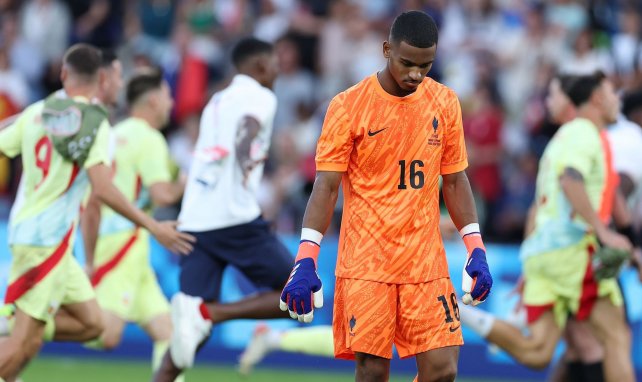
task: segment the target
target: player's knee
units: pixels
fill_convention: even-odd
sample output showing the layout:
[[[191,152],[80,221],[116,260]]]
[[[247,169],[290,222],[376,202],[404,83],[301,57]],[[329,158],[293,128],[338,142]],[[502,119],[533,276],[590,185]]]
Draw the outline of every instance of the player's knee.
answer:
[[[427,376],[420,375],[418,379],[419,382],[451,382],[455,381],[457,374],[457,369],[456,365],[454,366],[450,366],[435,370],[431,371]]]
[[[101,314],[93,315],[86,320],[85,319],[84,326],[85,326],[84,331],[85,340],[90,341],[88,340],[93,340],[99,338],[103,333],[105,329],[105,324]]]
[[[518,362],[529,368],[536,370],[542,370],[547,368],[550,363],[551,358],[541,354],[540,352],[536,354],[529,354],[523,355],[518,357]]]
[[[106,350],[112,350],[116,348],[120,343],[121,341],[121,337],[119,334],[113,333],[103,334],[102,341],[103,349]]]
[[[43,345],[43,341],[42,337],[38,336],[31,336],[22,340],[20,349],[22,349],[23,357],[28,360],[36,356],[39,351]]]
[[[365,357],[361,357],[356,359],[357,374],[361,376],[364,379],[370,381],[387,381],[389,372],[389,362],[387,359],[371,356],[367,356]]]

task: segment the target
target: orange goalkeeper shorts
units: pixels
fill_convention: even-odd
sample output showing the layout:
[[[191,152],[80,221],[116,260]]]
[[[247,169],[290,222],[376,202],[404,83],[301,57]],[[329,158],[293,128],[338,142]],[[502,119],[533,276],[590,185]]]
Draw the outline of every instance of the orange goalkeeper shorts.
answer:
[[[400,358],[406,358],[427,351],[439,348],[463,345],[463,340],[457,300],[450,278],[444,278],[417,284],[392,284],[356,279],[336,278],[333,325],[335,357],[343,359],[353,359],[356,352],[392,359],[392,347],[394,343]]]

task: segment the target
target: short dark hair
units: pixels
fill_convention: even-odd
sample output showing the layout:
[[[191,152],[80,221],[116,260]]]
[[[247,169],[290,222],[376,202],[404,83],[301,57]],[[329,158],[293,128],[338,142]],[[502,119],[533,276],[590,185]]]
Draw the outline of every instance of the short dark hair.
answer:
[[[101,50],[101,52],[102,57],[101,64],[102,67],[110,67],[113,63],[119,59],[115,52],[113,50],[109,49],[105,49]]]
[[[594,90],[598,88],[606,78],[605,73],[598,71],[589,75],[571,75],[564,79],[565,80],[560,79],[560,83],[563,91],[569,98],[574,105],[578,107],[586,103],[590,98]]]
[[[429,15],[421,11],[408,11],[397,16],[392,25],[390,32],[390,38],[391,42],[399,43],[403,41],[412,46],[420,48],[429,48],[438,43],[438,31],[437,26],[433,18]]]
[[[237,69],[250,58],[260,54],[270,53],[274,50],[272,44],[252,37],[244,38],[237,43],[232,50],[231,56],[233,64]]]
[[[162,86],[164,79],[162,71],[157,68],[145,68],[143,69],[139,69],[135,75],[131,78],[127,84],[126,91],[126,97],[128,105],[132,106],[134,104],[142,97],[149,92],[158,89]]]
[[[62,62],[71,69],[76,74],[88,78],[96,76],[102,64],[102,55],[100,49],[88,44],[81,43],[71,46],[66,52]]]

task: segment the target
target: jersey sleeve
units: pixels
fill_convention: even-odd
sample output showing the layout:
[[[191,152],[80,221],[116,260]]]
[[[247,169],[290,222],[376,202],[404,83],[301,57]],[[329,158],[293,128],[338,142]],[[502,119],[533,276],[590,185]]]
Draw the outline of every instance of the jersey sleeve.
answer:
[[[93,166],[100,164],[109,164],[109,142],[110,130],[109,123],[105,120],[100,126],[93,145],[90,150],[87,158],[84,164],[84,168],[87,169]]]
[[[559,143],[566,149],[560,151],[554,160],[556,173],[560,175],[564,172],[566,168],[572,168],[581,173],[584,178],[588,178],[597,159],[596,156],[602,154],[602,147],[598,134],[589,134],[591,127],[578,124],[574,124],[561,136],[557,138],[563,141]]]
[[[170,161],[169,150],[166,142],[162,135],[155,131],[145,138],[145,150],[140,152],[137,163],[137,172],[141,177],[142,182],[144,187],[149,187],[155,183],[162,182],[167,182],[171,181],[171,177],[169,165]]]
[[[452,90],[446,107],[447,115],[443,117],[447,120],[446,127],[443,137],[443,150],[440,167],[440,171],[441,175],[451,174],[465,170],[468,166],[466,149],[463,128],[462,115],[460,103],[455,93]]]
[[[21,154],[22,148],[22,121],[25,117],[20,117],[12,123],[4,128],[0,130],[0,153],[8,157],[12,158],[17,156]]]
[[[354,143],[349,116],[347,112],[339,99],[335,97],[331,102],[327,111],[320,136],[317,144],[316,157],[316,165],[317,171],[327,171],[346,172]]]

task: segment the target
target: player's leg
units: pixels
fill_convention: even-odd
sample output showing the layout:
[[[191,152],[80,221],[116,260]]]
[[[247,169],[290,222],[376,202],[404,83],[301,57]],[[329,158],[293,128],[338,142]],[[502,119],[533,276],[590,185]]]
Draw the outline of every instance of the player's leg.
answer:
[[[332,327],[323,325],[307,327],[295,328],[284,330],[275,330],[264,324],[259,324],[255,329],[253,336],[244,351],[239,358],[239,372],[245,375],[249,374],[254,366],[262,361],[265,356],[271,352],[275,351],[279,351],[327,357],[334,357],[334,345],[332,331]]]
[[[140,270],[140,281],[134,297],[131,315],[131,320],[135,322],[143,328],[153,341],[153,348],[151,364],[152,370],[155,373],[160,367],[163,357],[169,348],[169,344],[172,334],[172,325],[169,304],[159,285],[153,270],[150,265]],[[182,382],[184,377],[180,376],[174,382]]]
[[[171,307],[171,313],[173,328],[169,351],[165,353],[160,366],[153,379],[157,382],[172,382],[180,375],[183,369],[191,367],[198,347],[203,342],[208,338],[212,323],[204,316],[209,316],[204,301],[213,301],[218,300],[222,276],[226,263],[210,255],[209,248],[216,245],[215,240],[212,236],[213,231],[198,233],[192,233],[197,239],[192,252],[188,255],[180,258],[180,292],[172,298]]]
[[[604,355],[603,347],[593,333],[588,323],[570,318],[564,331],[564,336],[567,346],[565,353],[556,366],[554,372],[549,381],[554,382],[562,382],[566,381],[573,382],[579,381],[592,382],[600,382],[604,381],[604,375],[602,366],[602,362]]]
[[[398,285],[363,280],[336,278],[335,290],[333,322],[333,331],[335,355],[338,359],[356,359],[356,381],[387,381],[389,374],[389,361],[392,356],[392,346],[395,336],[398,299]]]
[[[64,294],[68,260],[71,256],[66,250],[66,240],[62,245],[56,248],[17,246],[12,247],[12,261],[9,278],[9,285],[5,298],[7,303],[15,305],[15,315],[13,328],[9,336],[0,339],[0,377],[10,381],[18,375],[20,371],[38,352],[42,344],[45,325],[46,320],[52,319],[59,306]]]
[[[87,276],[74,257],[68,259],[67,271],[65,278],[65,295],[61,303],[61,312],[55,316],[55,329],[54,340],[59,341],[68,341],[83,342],[97,339],[102,333],[105,327],[103,319],[103,313],[97,302],[94,290]]]
[[[415,356],[418,370],[417,380],[421,382],[444,381],[454,381],[457,373],[457,364],[459,352],[459,346],[463,345],[459,308],[453,286],[449,278],[443,278],[424,283],[399,285],[399,302],[397,309],[395,344],[400,357],[405,358]]]
[[[0,338],[0,377],[9,380],[13,380],[27,364],[32,359],[36,356],[40,349],[43,342],[42,338],[44,333],[44,322],[34,318],[20,309],[16,307],[15,318],[15,323],[13,329],[8,337]]]
[[[460,307],[462,323],[490,342],[495,344],[507,352],[518,362],[528,367],[539,369],[547,367],[552,358],[557,343],[561,337],[562,330],[556,322],[553,312],[549,309],[543,313],[533,322],[529,324],[529,335],[524,335],[521,330],[511,324],[496,318],[490,314],[480,309],[461,305]]]
[[[424,352],[416,355],[418,374],[415,380],[419,382],[449,382],[454,381],[457,373],[457,366],[459,354],[459,346],[451,346]]]
[[[631,337],[630,330],[626,322],[624,312],[621,306],[615,306],[610,297],[601,297],[596,301],[591,313],[589,321],[597,337],[604,347],[605,354],[604,361],[604,372],[606,381],[612,382],[616,381],[627,382],[635,380],[635,376],[631,356]]]
[[[236,267],[257,287],[264,290],[268,290],[233,303],[211,303],[207,305],[211,320],[214,324],[234,319],[264,319],[289,317],[288,313],[280,310],[278,304],[274,305],[272,301],[278,301],[283,287],[287,280],[291,271],[293,262],[293,256],[270,229],[268,223],[260,218],[250,223],[221,230],[219,239],[220,247],[216,252],[217,256],[227,263]]]
[[[356,367],[355,374],[355,382],[386,382],[389,380],[390,366],[390,359],[365,353],[357,352],[355,354],[355,363]]]

